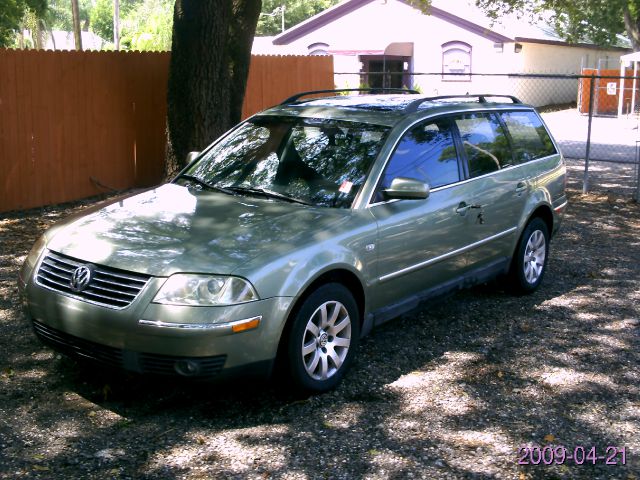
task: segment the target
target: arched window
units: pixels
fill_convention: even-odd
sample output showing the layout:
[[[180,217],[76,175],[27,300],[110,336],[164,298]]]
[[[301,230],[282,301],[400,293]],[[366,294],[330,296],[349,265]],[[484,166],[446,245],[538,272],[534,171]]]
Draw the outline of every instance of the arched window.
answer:
[[[458,41],[453,41],[442,44],[442,81],[471,81],[471,60],[472,46],[466,43]]]
[[[307,46],[309,53],[307,54],[311,56],[316,55],[328,55],[327,48],[330,46],[326,43],[322,42],[317,42],[311,44]]]

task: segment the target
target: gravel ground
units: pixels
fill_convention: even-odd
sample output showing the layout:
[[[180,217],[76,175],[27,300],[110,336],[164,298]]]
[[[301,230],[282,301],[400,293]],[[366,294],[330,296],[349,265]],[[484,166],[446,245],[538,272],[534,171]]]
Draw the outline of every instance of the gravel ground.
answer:
[[[640,179],[638,175],[638,166],[631,164],[627,164],[599,161],[594,161],[590,163],[588,175],[588,187],[589,192],[611,194],[630,198],[634,198],[639,190],[637,186]],[[570,186],[582,192],[584,173],[584,160],[574,159],[567,159],[566,161],[569,174]]]
[[[573,187],[563,229],[553,243],[547,278],[537,293],[516,299],[493,285],[477,287],[384,325],[363,341],[356,364],[337,391],[301,400],[290,396],[277,384],[256,385],[243,383],[211,385],[162,382],[103,372],[75,363],[40,345],[20,311],[15,280],[19,266],[41,230],[89,202],[14,213],[0,218],[0,478],[160,478],[164,479],[245,478],[473,478],[526,479],[531,478],[640,479],[640,205],[611,193],[581,195]],[[625,466],[619,453],[616,465],[606,465],[604,458],[578,465],[570,459],[551,465],[518,465],[519,447],[548,446],[576,449],[597,447],[597,456],[605,456],[607,447],[626,448]]]

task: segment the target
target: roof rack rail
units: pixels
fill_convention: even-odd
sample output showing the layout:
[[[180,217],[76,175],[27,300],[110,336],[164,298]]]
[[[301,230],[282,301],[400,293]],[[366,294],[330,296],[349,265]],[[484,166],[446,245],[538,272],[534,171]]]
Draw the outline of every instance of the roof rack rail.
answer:
[[[377,92],[381,91],[386,92],[397,93],[418,94],[418,91],[410,89],[398,88],[383,87],[381,88],[355,88],[335,89],[319,90],[307,91],[299,93],[287,98],[279,104],[281,105],[285,105],[296,102],[300,98],[308,95],[326,93],[355,92]]]
[[[416,112],[421,104],[428,101],[447,99],[464,98],[466,99],[471,98],[477,98],[477,101],[481,103],[487,103],[487,98],[491,97],[504,98],[508,98],[515,104],[521,104],[522,102],[516,97],[511,95],[489,94],[466,94],[462,95],[447,95],[421,98],[414,101],[405,107],[404,112],[405,114]]]

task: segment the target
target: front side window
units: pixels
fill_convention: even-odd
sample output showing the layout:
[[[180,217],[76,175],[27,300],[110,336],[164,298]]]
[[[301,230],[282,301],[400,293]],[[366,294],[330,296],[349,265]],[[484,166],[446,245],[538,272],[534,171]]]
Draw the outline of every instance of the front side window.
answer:
[[[557,153],[554,145],[545,127],[538,116],[531,111],[502,112],[501,117],[507,128],[512,140],[514,151],[514,156],[516,163],[523,163]]]
[[[455,120],[467,159],[470,178],[476,177],[514,165],[509,142],[504,130],[495,116],[487,113],[472,113],[456,118]]]
[[[390,129],[384,126],[333,120],[267,116],[260,116],[247,121],[203,155],[201,159],[184,173],[184,177],[196,177],[202,184],[228,189],[238,194],[257,194],[261,191],[272,192],[291,199],[318,206],[349,208],[365,180],[371,165],[378,154]]]
[[[403,177],[416,179],[428,184],[432,189],[460,181],[460,176],[457,156],[449,120],[439,120],[420,124],[410,130],[403,136],[392,155],[384,172],[379,190],[388,188],[395,177]],[[382,199],[378,196],[377,201]]]

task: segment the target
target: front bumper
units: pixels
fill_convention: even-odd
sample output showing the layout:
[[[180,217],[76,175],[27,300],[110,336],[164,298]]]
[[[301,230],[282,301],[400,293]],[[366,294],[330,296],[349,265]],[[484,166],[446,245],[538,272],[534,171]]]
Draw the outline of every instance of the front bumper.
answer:
[[[225,376],[237,373],[247,373],[263,376],[267,375],[276,356],[279,342],[292,301],[289,297],[275,297],[238,305],[221,307],[199,307],[171,306],[150,303],[164,279],[152,279],[143,292],[129,307],[119,310],[99,306],[42,288],[31,280],[26,283],[20,278],[19,283],[24,295],[25,312],[33,322],[34,330],[40,339],[62,353],[99,362],[110,366],[140,373],[167,374],[189,376]],[[235,333],[232,328],[234,321],[261,317],[258,328]],[[191,324],[195,328],[184,328]]]

